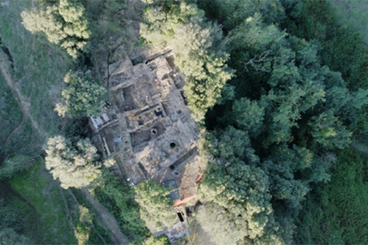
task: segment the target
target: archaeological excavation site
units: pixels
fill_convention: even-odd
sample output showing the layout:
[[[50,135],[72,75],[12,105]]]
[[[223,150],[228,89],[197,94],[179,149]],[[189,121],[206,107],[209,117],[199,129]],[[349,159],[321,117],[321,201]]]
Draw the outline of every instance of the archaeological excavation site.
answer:
[[[200,136],[200,131],[196,122],[191,118],[186,96],[183,90],[185,80],[184,76],[174,64],[174,59],[169,50],[152,55],[135,65],[128,57],[110,65],[109,87],[109,101],[106,106],[106,110],[99,117],[90,117],[90,125],[94,133],[93,139],[101,152],[107,157],[114,158],[117,164],[112,167],[113,172],[120,176],[124,176],[131,187],[145,181],[153,179],[157,183],[161,184],[169,188],[171,192],[169,196],[174,201],[173,212],[178,213],[178,222],[171,227],[165,227],[163,231],[150,230],[156,234],[164,233],[170,238],[180,237],[186,234],[186,225],[185,221],[186,213],[184,204],[194,199],[196,194],[197,184],[201,177],[203,171],[200,165],[200,159],[197,149],[197,142]]]

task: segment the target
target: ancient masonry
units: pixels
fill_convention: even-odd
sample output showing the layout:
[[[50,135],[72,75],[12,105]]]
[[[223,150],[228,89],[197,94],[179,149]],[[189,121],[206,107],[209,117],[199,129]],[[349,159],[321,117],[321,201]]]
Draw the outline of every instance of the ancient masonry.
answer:
[[[90,118],[90,124],[96,133],[94,139],[102,152],[108,157],[112,157],[117,161],[116,171],[121,171],[127,176],[129,184],[133,186],[145,180],[154,179],[156,183],[160,183],[172,189],[170,196],[175,203],[173,208],[178,214],[178,222],[171,227],[167,227],[162,231],[152,231],[156,234],[166,233],[171,239],[181,236],[186,233],[186,214],[182,204],[194,199],[198,180],[201,176],[200,160],[197,150],[197,144],[200,134],[198,126],[191,118],[183,88],[185,82],[184,77],[174,63],[173,57],[167,53],[152,56],[141,63],[133,65],[129,58],[110,65],[109,91],[110,100],[106,105],[106,110],[100,117]]]

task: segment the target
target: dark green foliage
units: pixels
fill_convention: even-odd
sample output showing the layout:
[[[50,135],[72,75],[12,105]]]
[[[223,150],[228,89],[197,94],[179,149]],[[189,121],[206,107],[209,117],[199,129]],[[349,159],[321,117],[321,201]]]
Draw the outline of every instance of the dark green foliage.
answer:
[[[70,139],[71,141],[76,142],[80,139],[84,139],[89,137],[90,135],[91,137],[91,130],[88,124],[88,120],[90,120],[86,117],[81,117],[83,118],[75,118],[67,119],[67,123],[65,127],[65,134],[66,138]]]
[[[323,47],[320,53],[322,63],[328,65],[330,69],[341,73],[348,86],[354,90],[361,88],[367,88],[368,84],[368,51],[359,34],[356,32],[343,27],[338,22],[338,18],[337,13],[329,1],[324,0],[322,1],[312,0],[314,1],[303,1],[304,5],[301,14],[295,18],[286,19],[282,26],[287,28],[288,32],[292,34],[307,40],[316,39],[320,41]]]
[[[368,221],[367,216],[368,194],[368,177],[366,172],[367,166],[367,157],[362,156],[351,150],[346,150],[338,155],[338,159],[333,168],[331,175],[331,181],[327,184],[318,186],[307,199],[303,205],[303,209],[296,224],[298,229],[295,235],[295,244],[368,244]]]
[[[319,186],[312,192],[303,206],[303,210],[297,223],[298,230],[295,234],[295,244],[366,244],[368,234],[366,220],[362,209],[367,201],[364,192],[366,188],[364,184],[366,179],[364,173],[366,166],[366,159],[351,151],[346,151],[340,155],[331,175],[331,182],[325,186]],[[332,69],[340,72],[348,87],[353,90],[367,88],[367,78],[368,50],[359,34],[353,30],[342,27],[338,22],[339,16],[329,1],[304,1],[303,12],[296,18],[287,19],[283,25],[293,34],[306,39],[317,39],[321,44],[320,57],[323,64],[327,65]],[[352,98],[357,98],[355,102],[341,89],[333,89],[329,96],[332,103],[341,105],[340,117],[350,121],[357,134],[367,132],[366,117],[367,119],[366,107],[359,111],[350,107],[359,100],[353,93]],[[319,134],[334,133],[327,127],[323,127]],[[358,109],[362,107],[356,104]],[[326,121],[334,119],[326,119]]]
[[[230,1],[224,0],[214,0],[210,1],[206,0],[199,0],[198,3],[199,7],[205,9],[205,11],[210,13],[210,16],[219,21],[219,23],[223,24],[226,29],[229,30],[233,29],[240,24],[246,19],[256,13],[260,13],[265,16],[265,21],[268,23],[277,22],[285,17],[284,10],[279,0],[259,0],[255,1],[251,0],[234,0]],[[289,1],[284,2],[295,2],[295,0]]]
[[[97,198],[104,206],[110,210],[117,219],[120,226],[134,243],[138,244],[142,242],[147,235],[149,234],[144,222],[140,216],[140,209],[138,204],[134,201],[134,197],[135,193],[133,189],[123,183],[116,177],[105,171],[103,175],[104,179],[102,185],[98,186],[95,190],[95,194]]]
[[[76,59],[79,51],[85,50],[85,46],[90,35],[90,31],[88,29],[88,23],[84,15],[84,6],[79,1],[73,0],[60,0],[49,6],[45,5],[43,9],[38,10],[34,8],[30,11],[26,11],[22,12],[23,26],[32,33],[43,32],[51,43],[59,44],[67,51],[69,55]]]
[[[20,212],[14,207],[8,204],[7,203],[5,199],[0,198],[0,221],[1,219],[0,226],[0,230],[7,228],[11,228],[18,232],[22,231],[24,221],[22,216]]]
[[[66,88],[62,92],[62,96],[64,100],[65,105],[58,103],[55,110],[59,113],[60,116],[65,116],[67,113],[71,116],[96,116],[102,112],[104,104],[103,100],[107,93],[106,89],[95,81],[92,76],[91,71],[84,72],[79,70],[74,72],[71,71],[65,75],[64,81],[66,84]]]
[[[0,230],[0,244],[4,245],[21,244],[29,244],[30,242],[30,240],[28,238],[21,234],[16,233],[13,229],[9,228],[5,228],[5,229]]]
[[[21,120],[22,116],[21,111],[9,88],[4,81],[2,76],[0,76],[0,118],[2,125],[2,129],[0,133],[0,142],[3,143],[7,137]],[[0,149],[0,154],[4,154],[4,149]]]
[[[2,165],[0,169],[0,179],[10,178],[14,176],[24,170],[32,166],[33,161],[34,163],[34,158],[30,156],[21,154],[17,154],[15,155],[10,157],[5,160]]]
[[[291,243],[295,219],[302,208],[302,202],[315,183],[330,181],[329,168],[336,158],[328,151],[335,149],[344,149],[351,143],[352,129],[356,122],[357,113],[368,103],[368,91],[360,89],[354,92],[350,91],[344,80],[344,75],[329,69],[326,63],[325,43],[300,38],[280,29],[279,24],[284,24],[297,18],[303,6],[295,1],[218,1],[210,2],[218,12],[211,11],[210,17],[223,22],[228,32],[228,44],[227,49],[230,53],[229,66],[236,70],[236,75],[229,82],[234,88],[235,96],[210,112],[212,132],[202,154],[208,158],[209,166],[201,187],[204,199],[219,206],[211,206],[207,208],[225,219],[220,222],[235,223],[242,232],[232,235],[240,241],[245,239],[249,243],[265,244],[281,242]],[[202,225],[204,229],[214,235],[224,234],[223,224],[217,227],[202,214],[201,221],[212,223]],[[252,212],[257,209],[265,211],[266,215],[261,211],[245,226],[238,215],[244,217],[252,216]],[[243,12],[232,11],[233,5],[249,7]],[[268,196],[263,201],[255,202],[254,194]],[[257,235],[253,236],[252,226],[259,229]],[[265,191],[251,189],[266,186]],[[263,221],[255,225],[249,225],[259,219]],[[238,201],[237,194],[243,198],[242,202]],[[260,182],[254,183],[250,182],[254,178]],[[273,14],[259,15],[269,11]],[[201,212],[208,212],[206,207]],[[341,52],[334,49],[334,53]],[[236,240],[229,243],[236,244]],[[272,241],[270,236],[277,240]]]
[[[88,186],[92,181],[98,178],[101,174],[100,168],[102,164],[100,160],[100,156],[97,152],[96,147],[92,145],[89,139],[81,139],[77,142],[74,142],[62,136],[56,136],[49,139],[47,145],[45,163],[46,168],[50,171],[54,178],[60,180],[60,186],[66,189],[71,187],[80,188]]]
[[[244,161],[247,163],[255,163],[259,162],[259,158],[254,155],[254,150],[251,148],[250,141],[247,131],[238,130],[230,126],[226,130],[222,130],[214,132],[213,135],[218,139],[213,141],[209,149],[210,154],[224,162],[235,163],[239,161]]]
[[[242,98],[234,102],[232,109],[232,115],[238,127],[245,131],[247,131],[254,136],[258,135],[261,131],[263,125],[264,113],[265,108],[259,105],[256,101],[252,101],[246,98]]]
[[[170,243],[168,238],[167,237],[163,235],[156,238],[152,235],[145,241],[145,245],[169,245]]]
[[[145,13],[145,18],[146,24],[141,25],[141,34],[149,43],[156,44],[164,44],[171,49],[174,55],[176,64],[186,76],[186,83],[184,90],[188,98],[188,106],[191,110],[193,119],[199,122],[203,122],[207,109],[213,107],[217,102],[221,102],[221,98],[222,90],[226,82],[232,77],[232,72],[225,63],[228,59],[228,55],[224,48],[225,44],[220,26],[216,24],[209,22],[204,18],[204,12],[197,8],[196,4],[186,4],[184,1],[173,4],[167,1],[160,1],[161,5],[148,8]]]
[[[23,235],[25,221],[23,216],[21,214],[16,208],[6,203],[6,201],[0,197],[0,221],[1,219],[0,226],[0,244],[4,245],[19,244],[28,244],[32,241],[28,238]]]
[[[347,86],[353,90],[357,90],[361,88],[366,89],[368,86],[368,50],[360,35],[355,31],[342,27],[338,22],[338,18],[337,13],[329,1],[304,1],[304,6],[302,12],[297,18],[286,19],[282,26],[288,29],[289,32],[300,37],[308,40],[313,39],[319,40],[322,45],[320,54],[323,64],[327,65],[333,70],[341,72],[342,76],[346,82]],[[367,126],[366,121],[367,107],[357,115],[354,115],[355,118],[354,127],[359,133],[367,133]]]
[[[350,141],[350,134],[342,123],[349,123],[355,120],[355,111],[368,102],[366,91],[361,90],[355,93],[349,92],[339,74],[319,65],[318,54],[319,46],[314,43],[309,43],[292,36],[286,38],[286,33],[279,31],[275,25],[266,25],[262,23],[262,18],[259,14],[251,17],[230,33],[230,41],[233,55],[230,62],[237,68],[237,77],[230,81],[241,100],[234,103],[233,108],[233,120],[236,126],[248,131],[253,134],[262,128],[262,145],[266,147],[275,144],[294,141],[309,145],[320,144],[326,147],[345,147]],[[246,104],[251,102],[242,96],[254,99],[253,108]],[[309,134],[315,141],[305,142],[307,138],[305,134]],[[259,108],[255,110],[256,102],[265,108],[264,112]],[[257,111],[258,115],[253,112],[252,118],[248,118],[253,111]],[[253,120],[251,130],[247,125]],[[330,126],[324,124],[328,122]]]
[[[141,217],[145,222],[147,227],[151,230],[157,231],[161,231],[165,227],[169,227],[177,221],[177,217],[172,210],[173,201],[167,196],[170,194],[170,190],[162,185],[156,184],[153,180],[149,180],[138,185],[134,189],[136,193],[135,200],[139,203],[140,207],[140,213]]]

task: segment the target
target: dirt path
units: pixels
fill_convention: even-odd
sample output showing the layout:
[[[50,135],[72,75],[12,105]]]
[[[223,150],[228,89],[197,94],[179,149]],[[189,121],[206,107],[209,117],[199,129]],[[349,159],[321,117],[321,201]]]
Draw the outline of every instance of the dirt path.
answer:
[[[22,119],[11,133],[3,144],[3,148],[7,143],[8,141],[14,133],[21,125],[25,120],[25,119],[29,118],[33,127],[38,133],[41,137],[46,138],[47,136],[46,132],[43,130],[33,118],[30,112],[31,102],[30,104],[29,99],[24,96],[9,73],[10,68],[7,56],[0,48],[0,71],[10,89],[20,108],[22,112]],[[129,244],[126,238],[121,232],[117,222],[113,215],[110,214],[107,209],[98,202],[89,194],[88,190],[82,190],[88,200],[94,208],[100,215],[105,227],[112,233],[111,237],[115,244]],[[26,200],[18,193],[13,190],[13,193],[23,202],[30,206],[34,212],[36,227],[38,232],[38,217],[35,208]],[[6,159],[6,155],[0,156],[0,165]],[[10,184],[8,188],[11,188]]]
[[[22,116],[21,119],[15,127],[11,132],[6,138],[2,145],[4,152],[0,158],[0,167],[7,157],[6,146],[9,140],[18,129],[25,121],[26,117],[30,118],[33,127],[43,136],[45,136],[45,132],[40,130],[38,126],[37,122],[34,121],[29,112],[30,104],[31,103],[27,102],[14,82],[9,74],[9,70],[8,57],[12,62],[12,58],[7,56],[0,48],[0,71],[10,89],[20,108],[22,112]],[[29,202],[19,193],[15,190],[12,187],[9,183],[5,181],[1,181],[2,191],[5,191],[11,194],[22,202],[26,204],[32,211],[34,218],[34,223],[36,231],[34,235],[34,239],[38,244],[39,240],[39,218],[36,210],[34,206]],[[13,67],[13,64],[10,65]]]
[[[2,145],[3,153],[0,157],[0,166],[1,166],[7,157],[7,154],[6,147],[9,140],[12,136],[17,130],[24,122],[25,120],[25,116],[23,112],[22,115],[21,119],[14,129],[11,132],[6,138]]]
[[[18,99],[19,103],[18,103],[25,117],[29,118],[34,129],[38,132],[41,137],[45,138],[47,134],[41,129],[36,121],[35,121],[30,113],[30,108],[31,104],[28,99],[28,98],[24,97],[19,88],[16,84],[12,79],[10,74],[9,73],[9,66],[3,57],[5,57],[5,55],[1,50],[0,59],[0,71],[5,80],[7,84],[11,90],[15,98]]]
[[[0,157],[0,166],[1,166],[7,157],[6,147],[9,140],[17,130],[25,121],[25,115],[22,110],[22,114],[21,119],[15,127],[5,139],[5,140],[2,145],[3,153]],[[1,48],[0,52],[2,52],[0,55],[1,62],[3,59],[6,60],[6,55],[3,50],[4,48],[3,46],[2,49]],[[20,108],[21,108],[21,105],[19,101],[17,99],[16,101],[17,103]],[[12,62],[11,56],[7,58]],[[0,40],[0,44],[2,44],[1,39]],[[13,91],[12,92],[13,94]],[[14,97],[14,94],[13,95]]]
[[[96,228],[93,223],[92,221],[91,226],[94,231],[99,237],[103,243],[104,245],[108,244],[106,242],[100,233]],[[75,203],[79,206],[81,205],[78,201],[76,197],[70,189],[68,189],[68,192],[73,199]]]
[[[81,188],[82,192],[83,192],[87,199],[97,212],[99,213],[102,220],[107,229],[111,231],[112,234],[111,237],[114,242],[114,244],[120,244],[118,245],[125,244],[129,244],[128,240],[125,237],[121,232],[118,224],[116,220],[113,215],[110,214],[108,210],[92,197],[88,190],[84,188]]]

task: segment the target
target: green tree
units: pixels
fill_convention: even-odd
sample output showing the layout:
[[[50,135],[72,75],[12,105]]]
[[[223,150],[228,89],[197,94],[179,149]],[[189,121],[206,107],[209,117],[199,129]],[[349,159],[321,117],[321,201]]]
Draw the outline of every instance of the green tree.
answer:
[[[96,196],[100,202],[110,209],[119,222],[119,224],[124,230],[128,230],[127,234],[131,240],[135,243],[141,243],[144,239],[145,236],[149,233],[146,227],[145,223],[141,218],[139,205],[134,201],[135,191],[131,187],[120,181],[118,177],[112,175],[106,169],[103,173],[103,180],[99,185],[94,191]]]
[[[51,43],[60,44],[73,58],[77,58],[78,51],[84,51],[84,49],[90,36],[90,32],[88,29],[88,22],[84,15],[84,8],[81,2],[69,0],[61,0],[56,4],[51,6],[47,6],[43,9],[38,10],[33,8],[31,11],[22,11],[23,24],[26,29],[33,33],[39,32],[43,32]]]
[[[188,105],[192,112],[192,117],[197,121],[202,121],[208,108],[213,107],[220,99],[222,90],[226,82],[232,77],[232,72],[225,63],[229,56],[224,50],[224,42],[220,26],[209,22],[204,17],[204,12],[200,10],[193,4],[188,5],[184,2],[170,4],[163,0],[164,4],[160,6],[152,6],[146,10],[145,15],[146,23],[141,25],[141,35],[149,42],[155,44],[164,44],[171,49],[174,55],[176,64],[187,77],[186,84],[184,90],[188,98]]]
[[[23,228],[24,218],[18,210],[13,206],[12,206],[7,202],[4,199],[0,198],[0,220],[1,218],[0,230],[2,230],[6,228],[11,228],[18,232],[21,232]]]
[[[152,235],[150,237],[145,240],[144,244],[147,245],[169,245],[170,243],[168,237],[167,237],[163,235],[156,238]]]
[[[6,178],[10,178],[22,171],[30,167],[34,161],[33,157],[27,155],[19,154],[18,154],[13,156],[6,159],[3,164],[0,168],[0,179]]]
[[[30,239],[21,234],[19,234],[12,229],[10,228],[7,228],[0,230],[0,244],[3,245],[23,244],[29,244],[31,243]]]
[[[222,244],[235,245],[239,241],[244,239],[248,227],[247,224],[242,217],[238,217],[237,215],[227,211],[225,208],[220,206],[213,203],[204,206],[200,206],[196,214],[196,220],[200,223],[202,228],[208,233],[209,233],[212,241],[218,244]]]
[[[317,116],[312,117],[309,124],[313,130],[311,133],[315,141],[325,147],[333,148],[334,147],[341,149],[345,148],[347,146],[351,143],[351,138],[352,132],[349,132],[345,126],[339,121],[337,117],[336,118],[330,110]]]
[[[346,149],[337,154],[337,161],[332,168],[331,181],[327,184],[318,186],[307,198],[303,204],[303,208],[297,220],[296,225],[297,229],[294,238],[294,244],[364,244],[368,243],[368,221],[366,217],[366,207],[368,204],[368,185],[366,178],[367,157],[359,154],[350,149]]]
[[[54,178],[59,180],[62,188],[67,189],[70,187],[80,188],[89,185],[94,180],[100,176],[101,172],[99,168],[101,164],[97,150],[90,142],[89,139],[82,139],[74,143],[62,136],[56,136],[48,140],[48,147],[46,151],[47,155],[45,161],[46,168],[50,171]]]
[[[27,237],[23,235],[24,231],[25,217],[12,205],[7,201],[6,201],[0,197],[0,241],[0,245],[29,244],[33,242]]]
[[[267,244],[275,242],[273,238],[286,243],[290,243],[293,235],[294,221],[302,207],[302,202],[315,182],[326,182],[331,178],[327,170],[333,163],[333,158],[329,159],[329,150],[336,148],[342,149],[349,145],[352,133],[348,126],[354,122],[356,113],[367,103],[367,91],[363,90],[352,92],[348,90],[340,74],[320,65],[318,53],[321,47],[317,42],[307,42],[280,30],[276,24],[268,24],[260,14],[255,14],[236,26],[229,34],[231,57],[229,64],[236,69],[236,76],[228,82],[235,88],[235,100],[228,100],[222,105],[214,108],[212,112],[219,123],[211,122],[214,128],[201,150],[210,163],[200,189],[204,199],[222,207],[230,218],[246,213],[257,218],[244,221],[252,225],[246,225],[242,242],[257,244]],[[257,190],[253,192],[258,194],[252,197],[252,192],[241,191],[263,186],[259,183],[267,184],[267,191]],[[270,212],[253,213],[246,208],[249,202],[260,210],[264,209]],[[239,202],[233,203],[238,194],[247,198],[247,204]],[[217,224],[211,223],[209,229],[218,232]],[[256,184],[249,182],[253,177],[260,181]]]
[[[201,199],[215,203],[217,206],[210,206],[210,212],[214,211],[217,217],[222,217],[219,224],[204,224],[203,228],[213,232],[214,235],[222,230],[222,233],[217,234],[216,237],[221,236],[226,237],[225,233],[229,227],[222,227],[221,223],[226,223],[230,226],[233,222],[237,227],[229,234],[233,234],[233,244],[241,238],[257,239],[261,239],[264,233],[268,233],[267,229],[272,229],[277,230],[278,225],[274,222],[271,200],[271,196],[269,193],[269,182],[268,177],[264,171],[260,168],[247,165],[242,161],[232,163],[226,167],[222,165],[210,165],[205,177],[200,186],[199,193]],[[204,219],[205,212],[201,217]]]
[[[259,162],[259,158],[254,154],[255,152],[251,146],[249,137],[247,132],[240,130],[235,129],[235,128],[231,126],[224,130],[220,130],[213,133],[214,139],[211,143],[209,150],[210,154],[221,161],[223,163],[235,163],[239,161],[243,161],[247,163],[247,164],[251,164]]]
[[[51,43],[57,44],[67,37],[66,33],[64,33],[63,28],[63,24],[58,15],[58,8],[55,6],[46,6],[45,10],[41,10],[33,9],[30,11],[22,11],[23,24],[25,28],[29,31],[33,33],[39,32],[43,32]]]
[[[261,130],[263,125],[264,113],[264,107],[256,102],[258,101],[252,101],[247,98],[242,98],[239,100],[235,101],[232,107],[232,115],[235,121],[237,126],[255,136],[259,134]]]
[[[61,116],[65,116],[66,112],[72,116],[95,116],[99,114],[103,109],[103,100],[107,93],[105,88],[97,84],[93,79],[90,71],[85,72],[79,71],[73,72],[71,71],[65,75],[64,81],[66,84],[66,88],[62,91],[62,95],[65,104],[57,104],[55,109],[59,114]]]
[[[233,1],[219,0],[209,1],[203,0],[199,0],[198,3],[200,7],[205,9],[205,10],[213,15],[227,30],[231,30],[240,24],[249,17],[254,15],[255,13],[259,13],[266,16],[265,20],[267,24],[268,23],[277,22],[285,18],[285,12],[281,2],[295,2],[295,0],[290,1],[268,0],[231,0]],[[288,7],[292,8],[294,7],[291,3]]]
[[[136,195],[135,200],[139,203],[140,207],[141,218],[146,222],[147,227],[154,230],[159,231],[166,227],[172,226],[177,219],[176,214],[172,210],[172,202],[168,196],[170,192],[167,188],[157,184],[152,180],[148,181],[140,184],[135,187]]]

